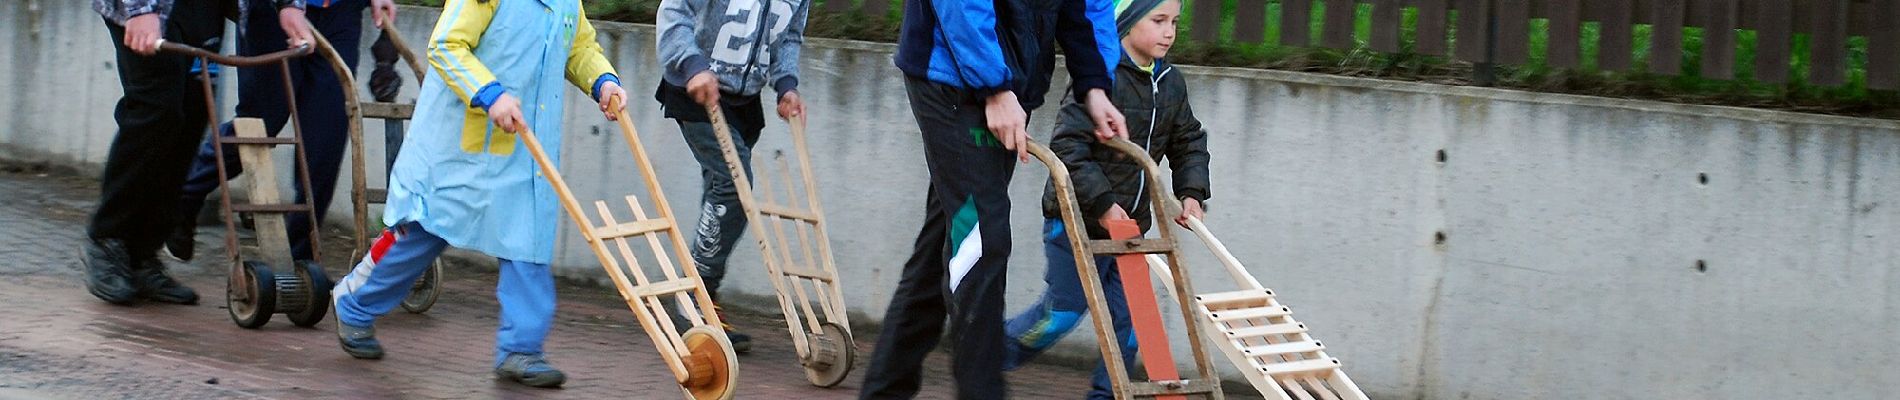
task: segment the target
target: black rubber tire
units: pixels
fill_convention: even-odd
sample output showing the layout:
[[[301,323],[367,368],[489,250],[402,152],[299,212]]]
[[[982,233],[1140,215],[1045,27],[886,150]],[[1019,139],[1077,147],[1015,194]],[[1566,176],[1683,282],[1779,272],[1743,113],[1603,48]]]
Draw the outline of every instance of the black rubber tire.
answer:
[[[230,287],[230,283],[227,283],[226,309],[233,322],[244,329],[256,329],[266,324],[276,312],[276,277],[267,264],[256,261],[244,261],[238,272],[247,276],[242,281],[251,286],[247,288]],[[235,298],[239,291],[247,291],[253,294],[249,303],[238,302]]]
[[[300,279],[307,283],[309,299],[305,303],[304,310],[285,310],[290,321],[297,326],[307,328],[312,327],[322,321],[327,314],[331,304],[330,292],[333,285],[319,264],[310,260],[301,260],[296,262],[296,279]]]
[[[419,279],[413,284],[410,292],[399,305],[407,312],[420,314],[429,310],[436,302],[440,294],[443,260],[436,259]]]

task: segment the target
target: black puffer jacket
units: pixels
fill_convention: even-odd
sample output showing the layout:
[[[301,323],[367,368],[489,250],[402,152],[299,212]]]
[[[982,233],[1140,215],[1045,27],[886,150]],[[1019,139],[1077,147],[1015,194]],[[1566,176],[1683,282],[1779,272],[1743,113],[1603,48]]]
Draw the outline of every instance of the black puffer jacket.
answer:
[[[1186,85],[1180,73],[1163,61],[1157,59],[1153,74],[1143,71],[1124,55],[1117,67],[1112,100],[1127,119],[1129,140],[1147,149],[1151,158],[1166,165],[1172,172],[1171,184],[1176,198],[1193,198],[1204,202],[1210,197],[1209,164],[1205,132],[1189,105]],[[1098,141],[1093,133],[1094,125],[1084,106],[1069,100],[1063,107],[1050,146],[1070,171],[1078,202],[1091,237],[1101,239],[1109,237],[1097,220],[1114,204],[1118,204],[1147,231],[1153,225],[1143,168],[1136,161]],[[1052,183],[1046,186],[1043,206],[1045,218],[1060,218],[1059,207]]]

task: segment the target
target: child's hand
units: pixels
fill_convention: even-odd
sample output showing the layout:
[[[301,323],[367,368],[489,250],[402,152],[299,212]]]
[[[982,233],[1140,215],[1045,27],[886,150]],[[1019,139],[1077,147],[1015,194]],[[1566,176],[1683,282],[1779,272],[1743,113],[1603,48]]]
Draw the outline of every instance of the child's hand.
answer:
[[[612,81],[607,81],[602,86],[596,96],[601,100],[599,103],[600,109],[609,121],[618,121],[619,114],[624,111],[625,105],[625,91],[620,85]]]
[[[1028,160],[1028,146],[1029,136],[1026,128],[1027,116],[1016,96],[1012,91],[1002,91],[990,97],[986,102],[985,113],[988,128],[992,133],[1006,149],[1018,152],[1019,160],[1025,164]]]
[[[503,93],[488,109],[487,113],[492,123],[503,130],[510,133],[517,133],[526,127],[525,119],[520,108],[520,101],[509,93]]]
[[[793,118],[802,116],[804,112],[804,105],[796,91],[791,91],[786,93],[779,98],[777,109],[778,115],[784,120],[789,120]]]
[[[1176,222],[1184,227],[1189,227],[1187,218],[1192,217],[1198,220],[1204,220],[1205,216],[1204,210],[1200,202],[1193,198],[1186,198],[1182,200],[1182,210],[1181,215],[1177,216]]]
[[[162,36],[162,30],[160,26],[160,13],[149,13],[133,17],[125,21],[124,46],[138,54],[149,56],[156,53]]]
[[[288,46],[295,47],[313,43],[313,37],[311,25],[306,18],[305,10],[293,7],[284,7],[278,11],[280,27],[286,35]]]
[[[702,71],[691,78],[688,82],[686,88],[690,96],[696,101],[705,106],[710,107],[717,106],[720,95],[718,77],[709,71]]]
[[[1119,204],[1113,204],[1109,210],[1105,212],[1100,219],[1104,221],[1119,220],[1123,220],[1130,219],[1129,215],[1126,212]]]
[[[391,23],[395,17],[397,9],[392,0],[371,0],[372,19],[377,27],[384,27]]]
[[[1127,138],[1127,131],[1125,117],[1112,103],[1103,89],[1091,89],[1088,94],[1087,105],[1088,111],[1096,127],[1095,133],[1099,140],[1105,142],[1112,140],[1118,137]]]

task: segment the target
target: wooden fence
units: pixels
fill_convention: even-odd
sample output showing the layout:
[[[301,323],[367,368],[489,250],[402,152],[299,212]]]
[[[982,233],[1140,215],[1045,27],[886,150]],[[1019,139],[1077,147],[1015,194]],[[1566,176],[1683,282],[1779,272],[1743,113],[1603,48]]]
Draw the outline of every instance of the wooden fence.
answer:
[[[1733,79],[1737,73],[1738,32],[1755,31],[1752,77],[1759,82],[1784,83],[1792,76],[1796,34],[1809,37],[1806,82],[1831,87],[1848,82],[1850,37],[1867,37],[1865,72],[1869,89],[1900,89],[1900,0],[1236,0],[1231,36],[1223,35],[1221,23],[1203,23],[1209,15],[1222,15],[1223,0],[1184,0],[1193,23],[1186,37],[1201,42],[1233,41],[1258,44],[1266,39],[1269,2],[1280,3],[1279,37],[1281,45],[1354,49],[1362,46],[1388,54],[1400,52],[1405,9],[1417,10],[1410,52],[1445,56],[1476,63],[1519,64],[1529,62],[1532,19],[1547,19],[1546,65],[1557,68],[1577,68],[1583,65],[1583,24],[1598,23],[1596,68],[1623,72],[1634,67],[1635,25],[1651,26],[1647,72],[1674,75],[1683,71],[1683,28],[1702,28],[1699,76],[1714,79]],[[1370,4],[1370,37],[1357,37],[1354,26],[1362,4]],[[892,1],[865,0],[860,11],[867,15],[881,15],[894,5]],[[824,8],[841,13],[853,7],[853,1],[828,1]],[[1314,11],[1322,13],[1318,38],[1311,36]]]

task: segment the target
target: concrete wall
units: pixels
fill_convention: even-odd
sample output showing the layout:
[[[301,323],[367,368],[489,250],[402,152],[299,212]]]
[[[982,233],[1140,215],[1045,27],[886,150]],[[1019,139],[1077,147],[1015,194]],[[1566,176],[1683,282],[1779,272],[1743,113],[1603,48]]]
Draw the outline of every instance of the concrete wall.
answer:
[[[1879,399],[1900,389],[1900,274],[1894,273],[1900,234],[1900,123],[1728,108],[1692,106],[1235,69],[1186,68],[1198,111],[1212,134],[1214,194],[1210,224],[1263,282],[1279,291],[1368,392],[1378,399]],[[812,39],[803,61],[817,171],[850,307],[860,321],[882,316],[919,220],[925,177],[917,135],[887,45]],[[118,93],[105,32],[83,3],[29,0],[0,3],[0,94],[0,157],[97,167],[114,128],[108,112]],[[602,23],[603,40],[638,100],[632,110],[680,219],[696,218],[698,175],[676,128],[646,99],[656,79],[651,27]],[[613,198],[641,190],[616,132],[576,95],[569,106],[566,175],[584,198]],[[1034,237],[1044,167],[1022,166],[1011,190],[1019,202],[1009,300],[1013,311],[1030,303],[1041,290],[1042,252]],[[771,293],[750,242],[736,253],[728,286],[738,293]],[[569,231],[556,263],[564,275],[600,279],[593,255]],[[1199,290],[1231,289],[1207,256],[1188,258]],[[423,43],[435,12],[406,8],[400,23],[411,42]],[[774,125],[760,144],[761,161],[788,145],[783,125]],[[1062,349],[1072,355],[1092,352],[1092,335],[1083,328]],[[1052,120],[1045,111],[1031,128],[1045,138]],[[348,215],[340,198],[333,215]]]

